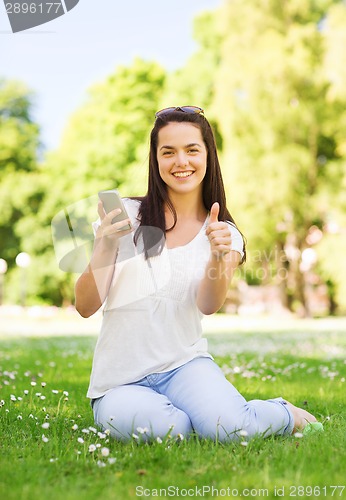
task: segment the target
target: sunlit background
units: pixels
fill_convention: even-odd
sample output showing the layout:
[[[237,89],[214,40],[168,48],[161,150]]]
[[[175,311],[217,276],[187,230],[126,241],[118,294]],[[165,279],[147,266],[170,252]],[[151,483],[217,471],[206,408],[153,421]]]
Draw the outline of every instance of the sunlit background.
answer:
[[[101,189],[117,188],[123,196],[145,194],[149,133],[156,110],[165,106],[191,104],[203,107],[214,128],[219,150],[230,211],[247,240],[248,260],[236,276],[223,311],[241,314],[294,313],[302,317],[346,313],[346,305],[346,95],[346,4],[339,0],[270,0],[177,0],[174,4],[157,0],[119,2],[82,0],[71,12],[48,24],[22,33],[12,34],[3,4],[0,5],[0,300],[3,307],[68,306],[73,303],[73,286],[76,276],[59,270],[52,241],[51,221],[64,208],[94,196]]]

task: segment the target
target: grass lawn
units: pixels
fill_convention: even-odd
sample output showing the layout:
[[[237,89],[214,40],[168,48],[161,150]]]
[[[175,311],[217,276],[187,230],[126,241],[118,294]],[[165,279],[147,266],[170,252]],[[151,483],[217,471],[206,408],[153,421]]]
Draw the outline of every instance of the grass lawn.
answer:
[[[0,340],[0,498],[6,500],[115,499],[169,497],[237,498],[246,496],[252,498],[346,498],[346,328],[319,328],[319,323],[305,330],[302,321],[297,328],[291,325],[286,329],[283,320],[276,330],[266,331],[262,328],[257,331],[251,325],[251,331],[208,332],[210,350],[227,376],[247,399],[264,399],[280,396],[311,411],[324,424],[325,432],[302,437],[244,439],[242,443],[221,444],[195,439],[165,440],[148,445],[140,442],[140,435],[130,443],[124,444],[113,441],[95,429],[89,402],[85,397],[96,336],[76,336],[29,338],[9,337]]]

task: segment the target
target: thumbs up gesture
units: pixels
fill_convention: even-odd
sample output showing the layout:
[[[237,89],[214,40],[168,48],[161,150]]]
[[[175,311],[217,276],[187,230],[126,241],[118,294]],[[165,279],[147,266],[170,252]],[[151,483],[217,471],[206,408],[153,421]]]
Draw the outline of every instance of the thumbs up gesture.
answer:
[[[215,202],[212,206],[210,212],[209,222],[206,230],[206,234],[209,240],[211,248],[211,252],[213,256],[220,257],[228,253],[231,251],[231,245],[232,241],[231,237],[231,233],[227,223],[222,221],[218,221],[219,212],[220,208],[219,203]]]

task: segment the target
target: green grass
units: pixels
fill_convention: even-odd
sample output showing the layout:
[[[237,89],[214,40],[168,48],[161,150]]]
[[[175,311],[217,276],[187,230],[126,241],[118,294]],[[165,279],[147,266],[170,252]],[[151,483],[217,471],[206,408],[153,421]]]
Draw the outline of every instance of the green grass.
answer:
[[[210,349],[227,376],[247,399],[282,396],[314,413],[324,424],[325,432],[300,438],[293,436],[283,438],[251,439],[246,446],[239,443],[221,444],[197,439],[171,440],[146,444],[134,441],[126,444],[116,442],[89,430],[88,434],[82,431],[94,426],[91,410],[86,395],[95,337],[7,338],[0,342],[0,399],[5,402],[0,408],[0,497],[7,500],[74,499],[124,499],[137,497],[153,498],[161,492],[161,496],[206,498],[247,496],[262,498],[294,497],[307,498],[346,498],[345,478],[346,462],[346,381],[346,331],[320,331],[315,328],[310,331],[254,332],[215,333],[209,336]],[[109,457],[104,457],[100,451],[104,447],[109,449]],[[101,445],[93,452],[89,452],[90,444]],[[48,429],[41,428],[43,423],[49,423]],[[71,429],[77,423],[78,429]]]

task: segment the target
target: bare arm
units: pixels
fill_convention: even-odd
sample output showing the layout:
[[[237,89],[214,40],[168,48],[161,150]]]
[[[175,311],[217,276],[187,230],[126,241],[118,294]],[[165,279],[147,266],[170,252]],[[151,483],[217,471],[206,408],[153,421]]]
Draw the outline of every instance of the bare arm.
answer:
[[[101,201],[98,205],[98,210],[101,220],[101,224],[97,231],[94,246],[93,253],[89,265],[83,273],[78,279],[75,286],[75,306],[80,315],[84,317],[88,317],[95,313],[101,306],[107,296],[114,272],[116,259],[119,245],[119,239],[133,230],[131,229],[123,231],[118,230],[125,225],[123,221],[112,224],[111,222],[114,217],[120,213],[120,209],[113,210],[106,215]]]
[[[239,253],[235,251],[231,251],[223,256],[217,257],[212,254],[207,264],[204,277],[199,285],[197,296],[197,305],[201,312],[206,315],[212,314],[221,308],[226,298],[227,292],[235,270],[240,262],[241,257]]]
[[[235,270],[238,266],[241,259],[239,252],[231,250],[232,239],[227,223],[218,221],[217,218],[219,210],[219,206],[216,202],[212,207],[210,215],[210,220],[206,232],[210,242],[211,250],[211,254],[205,270],[205,274],[199,285],[196,301],[198,307],[202,313],[207,315],[212,314],[221,308],[226,298],[227,292]]]

